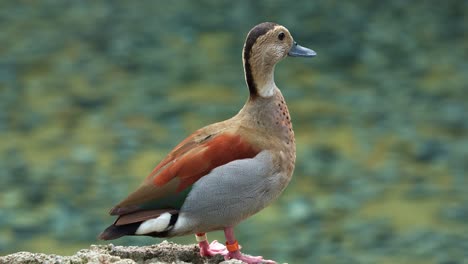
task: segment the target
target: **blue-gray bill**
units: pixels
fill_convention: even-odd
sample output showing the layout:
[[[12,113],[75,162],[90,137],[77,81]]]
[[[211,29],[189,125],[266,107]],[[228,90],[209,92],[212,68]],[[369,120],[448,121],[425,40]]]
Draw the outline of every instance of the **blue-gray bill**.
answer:
[[[294,43],[289,52],[288,51],[288,56],[295,57],[312,57],[316,56],[316,52],[312,50],[301,46],[294,42]]]

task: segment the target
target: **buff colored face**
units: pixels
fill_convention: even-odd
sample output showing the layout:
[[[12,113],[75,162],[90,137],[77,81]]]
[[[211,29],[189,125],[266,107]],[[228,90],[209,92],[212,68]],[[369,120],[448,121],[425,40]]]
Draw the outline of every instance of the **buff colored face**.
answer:
[[[279,61],[287,56],[294,42],[292,37],[288,30],[282,26],[276,26],[264,35],[258,38],[253,48],[253,54],[261,54],[262,60],[265,64],[273,65]]]

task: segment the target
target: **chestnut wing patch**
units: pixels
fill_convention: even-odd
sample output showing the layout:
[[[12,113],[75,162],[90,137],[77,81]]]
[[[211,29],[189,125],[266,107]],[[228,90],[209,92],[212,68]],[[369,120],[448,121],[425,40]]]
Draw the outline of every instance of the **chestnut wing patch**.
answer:
[[[183,156],[176,157],[169,161],[164,160],[164,165],[158,165],[153,172],[154,176],[153,183],[159,187],[163,186],[175,178],[179,180],[179,184],[176,191],[179,192],[190,186],[203,176],[207,174],[216,167],[221,166],[235,160],[255,157],[260,151],[239,135],[224,133],[206,139],[197,145],[193,145],[189,148],[185,148],[175,149],[175,151],[183,152]]]
[[[187,138],[178,145],[169,153],[167,157],[160,162],[147,177],[140,187],[132,193],[125,199],[110,210],[110,215],[123,215],[140,211],[154,210],[177,210],[181,208],[187,195],[189,194],[191,187],[196,181],[217,167],[238,159],[254,158],[259,152],[259,149],[253,146],[240,135],[227,133],[223,133],[207,135],[200,140],[195,139],[201,135],[198,131]],[[142,213],[138,218],[145,218],[152,214],[158,214],[158,211],[153,211],[150,213]],[[124,218],[118,223],[128,222],[128,219]]]

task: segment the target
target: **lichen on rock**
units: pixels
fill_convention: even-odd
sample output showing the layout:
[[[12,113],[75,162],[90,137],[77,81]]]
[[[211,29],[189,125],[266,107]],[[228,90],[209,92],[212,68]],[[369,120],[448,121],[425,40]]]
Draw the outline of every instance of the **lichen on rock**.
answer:
[[[33,264],[37,263],[52,264],[82,264],[86,263],[97,264],[105,263],[120,264],[132,264],[136,263],[147,264],[164,264],[168,263],[183,264],[189,263],[200,264],[212,264],[216,263],[229,264],[240,264],[244,262],[236,260],[231,260],[225,261],[222,256],[218,255],[211,258],[201,257],[199,254],[199,248],[195,245],[179,245],[171,242],[163,241],[162,243],[150,246],[114,246],[113,244],[103,245],[91,245],[89,249],[82,249],[72,256],[49,255],[40,253],[19,252],[2,257],[0,257],[0,264]]]

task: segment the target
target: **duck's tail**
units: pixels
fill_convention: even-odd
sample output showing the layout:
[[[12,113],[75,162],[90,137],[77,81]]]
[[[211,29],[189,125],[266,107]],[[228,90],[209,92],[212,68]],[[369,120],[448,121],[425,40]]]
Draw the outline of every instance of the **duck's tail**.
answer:
[[[132,235],[138,235],[158,237],[167,237],[170,231],[174,226],[178,218],[178,211],[174,210],[170,210],[161,212],[161,210],[155,210],[151,211],[143,211],[119,216],[115,222],[104,230],[98,237],[100,240],[111,240],[119,238],[123,236]]]

